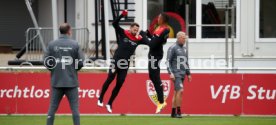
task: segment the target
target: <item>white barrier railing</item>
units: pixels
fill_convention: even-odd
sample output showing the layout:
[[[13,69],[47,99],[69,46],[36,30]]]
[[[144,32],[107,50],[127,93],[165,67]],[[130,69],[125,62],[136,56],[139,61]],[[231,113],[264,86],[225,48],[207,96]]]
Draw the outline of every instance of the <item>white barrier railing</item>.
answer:
[[[242,70],[263,70],[272,71],[276,71],[276,67],[255,67],[249,68],[245,67],[229,68],[225,67],[217,68],[205,67],[207,68],[197,67],[193,67],[195,68],[191,68],[191,70],[237,70],[235,71]],[[46,68],[44,67],[0,67],[0,70],[46,70]],[[84,67],[81,69],[86,70],[107,70],[110,68],[108,67]],[[146,67],[129,67],[130,70],[148,70],[148,68]],[[164,67],[159,68],[162,70],[166,70],[168,68]]]

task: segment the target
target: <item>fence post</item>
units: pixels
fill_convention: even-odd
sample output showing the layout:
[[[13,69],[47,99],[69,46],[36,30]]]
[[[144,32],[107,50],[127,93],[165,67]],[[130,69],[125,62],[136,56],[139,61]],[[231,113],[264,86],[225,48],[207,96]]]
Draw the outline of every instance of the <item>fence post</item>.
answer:
[[[228,50],[229,48],[228,47],[229,33],[229,26],[228,28],[229,22],[229,9],[228,5],[226,5],[225,18],[225,56],[226,66],[228,69],[229,65],[229,61]],[[228,70],[226,70],[226,73],[228,73]]]

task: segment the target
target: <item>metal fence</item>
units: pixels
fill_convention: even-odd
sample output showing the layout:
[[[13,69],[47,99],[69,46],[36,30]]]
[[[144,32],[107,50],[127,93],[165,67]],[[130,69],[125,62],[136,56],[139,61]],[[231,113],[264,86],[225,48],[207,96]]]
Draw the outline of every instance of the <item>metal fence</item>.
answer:
[[[28,28],[26,32],[26,49],[25,58],[27,62],[30,61],[42,61],[43,59],[44,50],[47,46],[49,42],[53,40],[53,28]],[[79,44],[85,54],[88,54],[89,52],[89,30],[86,28],[72,28],[73,33],[72,35],[72,39],[77,40]]]

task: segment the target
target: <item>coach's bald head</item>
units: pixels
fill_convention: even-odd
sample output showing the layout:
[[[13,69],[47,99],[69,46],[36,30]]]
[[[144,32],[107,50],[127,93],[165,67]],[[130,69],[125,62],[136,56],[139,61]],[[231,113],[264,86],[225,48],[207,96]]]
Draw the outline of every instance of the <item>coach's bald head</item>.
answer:
[[[183,45],[185,44],[186,40],[187,37],[185,32],[181,31],[179,31],[176,36],[177,36],[177,40],[178,44]]]

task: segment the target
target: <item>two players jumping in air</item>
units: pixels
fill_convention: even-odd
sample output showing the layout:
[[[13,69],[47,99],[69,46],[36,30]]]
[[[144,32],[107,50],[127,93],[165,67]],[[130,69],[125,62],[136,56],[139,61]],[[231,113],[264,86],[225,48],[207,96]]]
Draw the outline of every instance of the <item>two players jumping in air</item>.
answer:
[[[158,100],[159,101],[157,105],[156,113],[160,113],[161,111],[167,104],[164,100],[163,90],[162,83],[160,77],[160,71],[159,62],[163,57],[163,46],[166,42],[169,34],[169,29],[166,25],[169,19],[167,15],[163,13],[159,15],[158,22],[158,27],[154,30],[153,34],[147,31],[148,32],[141,31],[139,34],[139,25],[136,23],[132,23],[129,30],[122,29],[119,25],[119,21],[129,13],[125,9],[120,16],[113,22],[113,26],[115,29],[117,35],[118,33],[117,41],[118,47],[113,57],[114,61],[111,68],[109,70],[108,76],[102,87],[101,93],[97,103],[98,106],[103,107],[103,99],[106,92],[108,88],[111,83],[117,75],[117,80],[111,96],[106,106],[108,112],[112,114],[112,106],[113,102],[117,96],[126,78],[129,65],[129,60],[135,51],[138,45],[142,44],[149,45],[150,49],[148,56],[149,60],[154,59],[154,63],[148,62],[149,76],[153,83],[157,94]],[[117,62],[122,59],[128,62],[126,66],[128,68],[122,68],[118,67]]]

